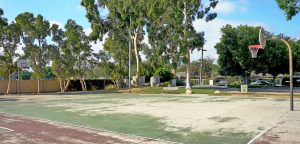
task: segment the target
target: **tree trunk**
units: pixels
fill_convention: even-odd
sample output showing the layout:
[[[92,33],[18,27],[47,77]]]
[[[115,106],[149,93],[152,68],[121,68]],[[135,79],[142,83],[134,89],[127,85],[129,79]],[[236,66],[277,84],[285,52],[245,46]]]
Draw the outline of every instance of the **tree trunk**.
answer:
[[[7,89],[6,94],[10,94],[11,80],[11,74],[9,69],[9,76]]]
[[[140,83],[140,62],[139,57],[138,42],[137,44],[138,40],[138,37],[139,35],[137,31],[134,35],[134,46],[136,61],[136,79],[135,79],[136,81],[135,86],[139,86],[140,85],[139,81]]]
[[[38,77],[37,79],[37,94],[41,93],[40,92],[40,81]]]
[[[190,53],[188,47],[187,49],[186,53],[187,51],[186,58],[187,62],[186,67],[187,65],[186,79],[186,89],[191,89],[190,81],[191,77],[191,73],[190,60]]]
[[[66,84],[64,79],[64,91],[63,92],[67,91],[68,87],[70,83],[70,80],[68,79]]]
[[[84,91],[87,91],[87,86],[86,85],[85,78],[82,78],[83,82],[84,86],[83,84],[84,88]]]
[[[171,71],[172,71],[173,79],[176,79],[176,68],[173,67]]]
[[[60,88],[61,92],[64,92],[63,81],[60,77],[59,80]]]
[[[186,77],[186,92],[187,94],[191,94],[192,92],[190,84],[191,74],[190,59],[190,51],[188,47],[185,47],[186,51],[186,58],[187,62],[186,64],[187,68]],[[187,10],[188,10],[186,2],[184,4],[184,39],[186,44],[188,41],[187,33],[188,27],[188,15]]]
[[[81,77],[80,80],[81,85],[82,89],[82,91],[86,91],[86,84],[84,80],[85,79]]]

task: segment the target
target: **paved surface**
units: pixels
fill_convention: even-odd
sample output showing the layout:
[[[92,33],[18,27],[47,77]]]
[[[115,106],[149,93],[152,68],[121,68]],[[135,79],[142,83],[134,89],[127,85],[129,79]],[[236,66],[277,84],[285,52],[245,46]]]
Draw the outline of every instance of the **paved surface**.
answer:
[[[137,143],[146,144],[163,143],[156,141],[148,141],[144,139],[140,138],[132,138],[128,136],[124,136],[116,134],[88,129],[71,126],[68,126],[61,124],[50,122],[43,121],[26,117],[16,116],[14,115],[0,114],[0,128],[6,132],[0,133],[0,144],[16,144],[14,143],[23,144],[47,143],[56,144],[92,144],[96,143],[103,144],[127,144]]]
[[[295,110],[297,111],[289,112],[286,117],[283,118],[281,122],[280,122],[274,127],[270,130],[268,131],[254,142],[252,143],[255,144],[300,144],[300,110]]]

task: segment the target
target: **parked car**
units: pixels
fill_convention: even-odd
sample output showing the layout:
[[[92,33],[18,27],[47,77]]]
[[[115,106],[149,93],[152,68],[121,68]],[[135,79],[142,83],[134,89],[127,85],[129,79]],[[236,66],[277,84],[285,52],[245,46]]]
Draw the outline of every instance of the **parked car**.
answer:
[[[220,86],[224,86],[228,85],[228,82],[225,80],[221,80],[215,83],[217,84],[215,85]]]
[[[257,80],[253,82],[251,82],[251,85],[272,85],[274,84],[270,82],[265,80]]]

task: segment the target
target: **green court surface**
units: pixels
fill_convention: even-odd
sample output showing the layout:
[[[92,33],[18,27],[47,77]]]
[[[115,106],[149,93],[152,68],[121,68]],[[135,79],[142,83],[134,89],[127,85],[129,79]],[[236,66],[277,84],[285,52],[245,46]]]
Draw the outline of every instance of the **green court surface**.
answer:
[[[0,97],[0,112],[8,113],[27,116],[60,122],[92,128],[146,137],[155,138],[171,141],[190,144],[197,143],[209,144],[228,143],[243,144],[248,142],[256,135],[278,119],[288,110],[288,100],[280,100],[264,98],[208,96],[206,95],[195,95],[191,96],[179,95],[160,95],[118,94],[97,94],[93,95],[71,95],[65,96],[59,95],[19,96],[10,96]]]
[[[1,128],[0,126],[0,134],[3,133],[8,132],[10,131],[4,128]]]

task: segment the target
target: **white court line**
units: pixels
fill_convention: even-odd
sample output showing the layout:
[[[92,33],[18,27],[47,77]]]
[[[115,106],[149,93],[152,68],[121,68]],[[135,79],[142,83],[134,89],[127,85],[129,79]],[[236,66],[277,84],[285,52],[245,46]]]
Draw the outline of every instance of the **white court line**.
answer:
[[[14,130],[8,128],[2,127],[0,127],[0,129],[2,129],[6,130],[10,132],[13,132]],[[5,133],[7,132],[2,132]]]

